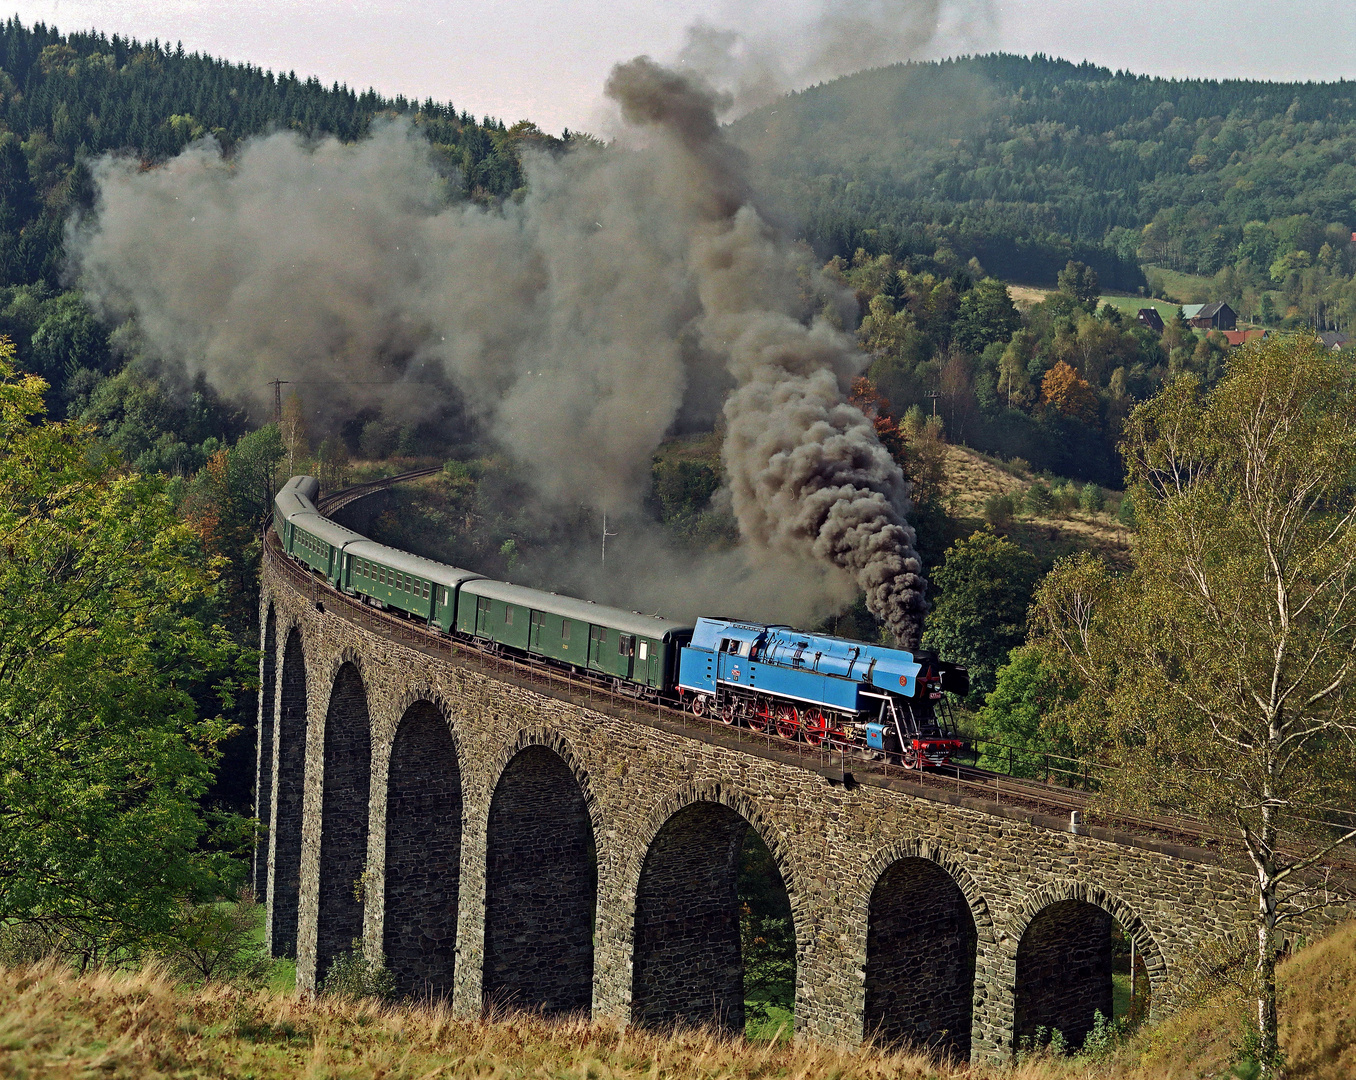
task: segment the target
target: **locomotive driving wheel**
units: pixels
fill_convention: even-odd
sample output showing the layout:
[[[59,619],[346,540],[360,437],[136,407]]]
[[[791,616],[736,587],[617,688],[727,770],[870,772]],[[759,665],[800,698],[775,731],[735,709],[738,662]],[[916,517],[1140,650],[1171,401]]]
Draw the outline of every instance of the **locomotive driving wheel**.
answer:
[[[795,739],[801,727],[798,710],[793,705],[782,705],[777,708],[775,715],[776,734],[785,739]]]
[[[720,708],[719,715],[721,722],[727,725],[733,725],[738,721],[740,713],[740,706],[735,700],[728,701]]]
[[[802,731],[807,742],[815,746],[820,745],[829,734],[829,724],[822,711],[818,709],[811,709],[806,711],[802,719]]]
[[[772,720],[772,712],[767,700],[759,700],[748,714],[748,721],[750,728],[759,732],[766,732]]]

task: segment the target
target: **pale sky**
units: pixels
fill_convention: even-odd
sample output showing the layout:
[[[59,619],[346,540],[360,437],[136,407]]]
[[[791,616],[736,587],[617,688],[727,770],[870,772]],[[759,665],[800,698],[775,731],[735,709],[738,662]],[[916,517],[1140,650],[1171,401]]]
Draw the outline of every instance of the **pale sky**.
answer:
[[[183,42],[185,48],[363,89],[370,84],[385,94],[446,100],[479,116],[489,113],[510,122],[529,117],[555,133],[563,127],[600,129],[600,88],[612,63],[642,53],[671,60],[682,46],[685,28],[697,20],[741,32],[751,42],[785,41],[829,8],[849,17],[941,4],[944,31],[919,52],[930,57],[966,51],[1040,52],[1144,73],[1181,76],[1327,80],[1356,77],[1356,4],[1349,0],[780,0],[665,0],[476,0],[21,0],[14,7],[22,21],[55,23],[62,31],[96,28],[108,33]]]

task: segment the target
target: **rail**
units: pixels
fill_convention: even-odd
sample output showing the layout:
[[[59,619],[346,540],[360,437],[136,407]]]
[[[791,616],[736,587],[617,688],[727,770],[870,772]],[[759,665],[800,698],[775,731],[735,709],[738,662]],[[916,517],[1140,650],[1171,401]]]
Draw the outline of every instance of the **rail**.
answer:
[[[1050,819],[1052,813],[1068,821],[1073,810],[1085,815],[1080,832],[1158,849],[1166,844],[1219,854],[1229,839],[1197,819],[1088,812],[1095,774],[1115,767],[984,739],[967,739],[973,745],[989,747],[1008,757],[1010,770],[1021,756],[1023,763],[1039,761],[1043,779],[1013,776],[960,763],[922,770],[867,757],[862,750],[827,739],[816,745],[725,722],[716,717],[699,717],[658,700],[625,693],[573,671],[478,648],[405,616],[375,608],[331,586],[327,580],[287,557],[275,532],[267,526],[263,540],[264,559],[324,611],[326,604],[343,610],[343,617],[372,633],[438,658],[621,718],[638,721],[815,771],[845,786],[863,783],[892,787],[902,785],[953,801],[952,796],[990,808],[1013,808]],[[327,514],[393,485],[436,473],[440,466],[409,471],[340,490],[319,500],[316,507]],[[1350,870],[1352,865],[1336,860],[1324,860]]]

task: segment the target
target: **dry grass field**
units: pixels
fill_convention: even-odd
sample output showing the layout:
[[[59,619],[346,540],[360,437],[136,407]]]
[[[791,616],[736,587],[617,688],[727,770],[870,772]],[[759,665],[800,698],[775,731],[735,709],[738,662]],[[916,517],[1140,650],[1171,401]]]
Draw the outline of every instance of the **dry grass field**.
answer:
[[[1091,550],[1102,555],[1115,565],[1127,565],[1133,531],[1112,519],[1112,514],[1072,510],[1050,516],[1019,516],[1000,531],[1015,543],[1030,551],[1047,564],[1062,556],[1078,550]],[[1019,496],[1029,488],[1034,478],[1029,471],[1001,465],[966,447],[947,445],[945,495],[953,514],[960,518],[964,531],[980,527],[984,520],[984,503],[991,495],[1013,493]]]
[[[558,1078],[573,1080],[965,1080],[1226,1080],[1239,1059],[1246,1003],[1229,997],[1179,1013],[1100,1059],[1038,1059],[1011,1066],[956,1066],[917,1055],[825,1047],[807,1043],[753,1043],[693,1031],[662,1035],[581,1020],[553,1023],[522,1015],[478,1021],[457,1020],[438,1007],[302,999],[273,992],[214,986],[196,990],[175,986],[155,972],[74,974],[67,969],[43,965],[0,971],[0,1077],[141,1079],[215,1077],[260,1080],[392,1080]],[[1356,1071],[1356,926],[1352,924],[1302,952],[1281,966],[1282,1041],[1289,1080],[1351,1080]]]

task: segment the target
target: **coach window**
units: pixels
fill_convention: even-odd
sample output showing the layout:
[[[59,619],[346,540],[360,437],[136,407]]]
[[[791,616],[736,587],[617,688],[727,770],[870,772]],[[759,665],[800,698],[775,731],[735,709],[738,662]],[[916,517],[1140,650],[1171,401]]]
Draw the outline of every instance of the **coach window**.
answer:
[[[505,603],[504,626],[513,626],[513,610],[511,605]]]
[[[642,640],[639,645],[639,660],[646,660],[648,656],[648,641]]]
[[[571,622],[566,619],[562,619],[561,641],[570,641]]]
[[[619,654],[623,656],[629,657],[634,656],[635,636],[622,634],[618,638]]]

